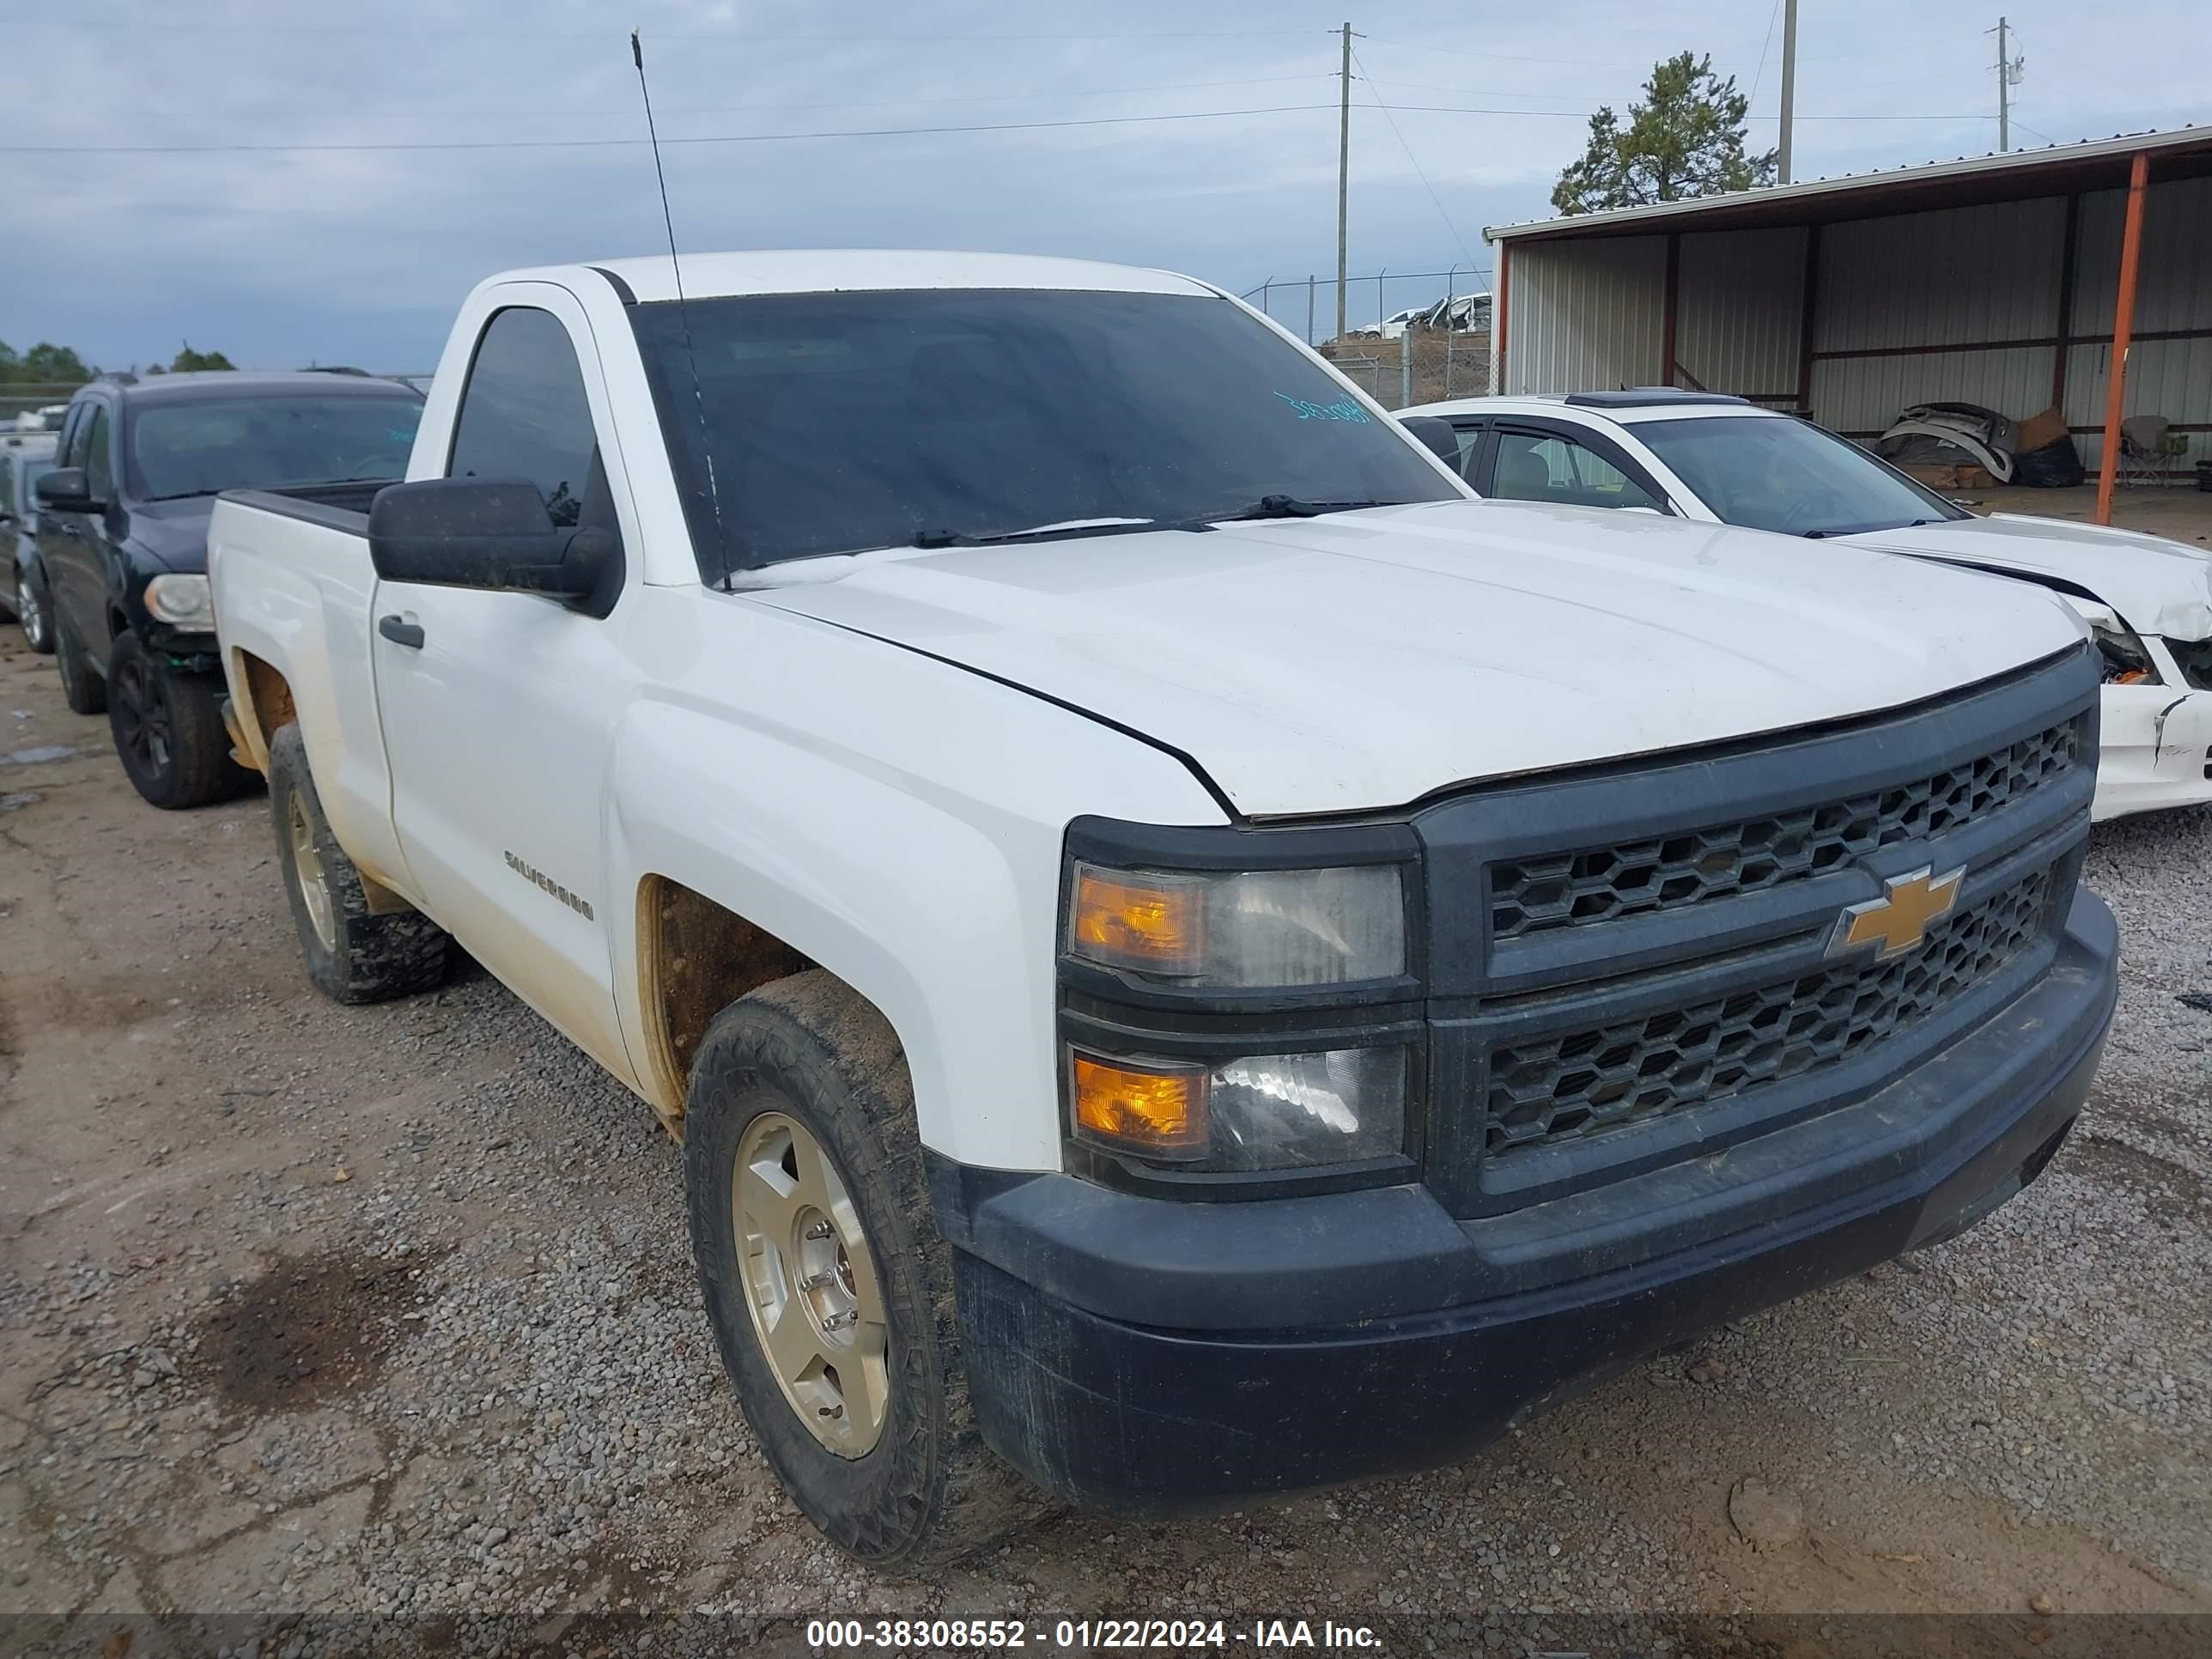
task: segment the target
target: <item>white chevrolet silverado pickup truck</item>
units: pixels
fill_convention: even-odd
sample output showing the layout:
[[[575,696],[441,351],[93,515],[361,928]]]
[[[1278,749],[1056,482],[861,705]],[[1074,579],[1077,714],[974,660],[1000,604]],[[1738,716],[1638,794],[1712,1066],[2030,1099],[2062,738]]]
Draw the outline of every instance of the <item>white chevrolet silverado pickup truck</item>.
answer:
[[[236,742],[268,778],[283,878],[314,981],[344,1001],[423,989],[456,941],[646,1102],[683,1142],[693,1255],[725,1364],[767,1458],[829,1538],[879,1565],[945,1559],[995,1538],[1054,1498],[1164,1516],[1459,1458],[1534,1409],[1715,1324],[1959,1232],[2039,1174],[2082,1109],[2115,997],[2115,927],[2078,881],[2095,781],[2099,667],[2081,625],[2045,592],[1848,547],[1814,562],[1784,538],[1674,518],[1487,505],[1316,356],[1217,289],[1158,272],[1019,258],[858,252],[692,258],[569,266],[498,276],[471,295],[442,356],[404,483],[226,495],[210,525],[213,594]]]

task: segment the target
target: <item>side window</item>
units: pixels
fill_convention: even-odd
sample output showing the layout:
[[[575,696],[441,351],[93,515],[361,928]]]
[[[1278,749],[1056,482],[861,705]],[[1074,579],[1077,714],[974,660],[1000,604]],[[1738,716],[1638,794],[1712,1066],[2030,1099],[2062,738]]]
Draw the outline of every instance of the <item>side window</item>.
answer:
[[[459,409],[447,476],[527,479],[537,486],[556,524],[616,529],[581,371],[566,327],[552,313],[517,306],[495,313],[479,342]]]
[[[0,454],[0,520],[9,520],[16,515],[15,457],[11,454]]]
[[[88,494],[94,501],[106,503],[114,498],[114,473],[111,441],[112,423],[106,404],[95,404],[89,418],[84,423],[84,455],[81,463],[86,472]]]
[[[91,404],[81,402],[70,409],[64,417],[64,426],[58,446],[58,465],[64,467],[79,467],[82,465]]]
[[[1506,429],[1499,431],[1492,495],[1498,498],[1601,507],[1643,507],[1662,510],[1660,501],[1613,465],[1583,445],[1563,435]]]
[[[1455,423],[1454,432],[1458,448],[1456,467],[1462,476],[1471,477],[1470,470],[1481,441],[1484,428],[1481,422]]]

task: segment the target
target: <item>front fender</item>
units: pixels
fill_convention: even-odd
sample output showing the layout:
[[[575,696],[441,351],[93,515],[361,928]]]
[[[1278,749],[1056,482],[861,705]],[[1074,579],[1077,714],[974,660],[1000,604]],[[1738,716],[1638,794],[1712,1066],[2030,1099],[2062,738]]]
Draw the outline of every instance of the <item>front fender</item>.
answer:
[[[609,920],[623,1028],[635,1055],[659,1012],[643,1006],[635,902],[649,876],[678,882],[765,930],[868,997],[897,1030],[910,1070],[922,1143],[960,1162],[1014,1170],[1057,1170],[1061,1160],[1055,1054],[1055,963],[1062,843],[1069,818],[1098,810],[1170,823],[1220,822],[1219,810],[1174,759],[1093,721],[962,671],[879,643],[822,629],[821,647],[876,671],[849,698],[813,701],[794,692],[783,708],[805,710],[805,726],[771,722],[757,704],[702,708],[654,700],[633,707],[615,744],[610,890],[633,895],[629,926]]]

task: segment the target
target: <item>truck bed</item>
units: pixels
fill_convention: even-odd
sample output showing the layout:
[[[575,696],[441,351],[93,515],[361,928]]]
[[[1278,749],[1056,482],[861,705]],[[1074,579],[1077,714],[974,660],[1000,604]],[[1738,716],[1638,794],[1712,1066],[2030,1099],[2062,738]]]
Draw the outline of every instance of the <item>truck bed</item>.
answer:
[[[306,484],[275,489],[226,491],[222,497],[264,511],[299,519],[353,534],[366,536],[368,513],[375,497],[391,480],[350,480],[337,483]]]

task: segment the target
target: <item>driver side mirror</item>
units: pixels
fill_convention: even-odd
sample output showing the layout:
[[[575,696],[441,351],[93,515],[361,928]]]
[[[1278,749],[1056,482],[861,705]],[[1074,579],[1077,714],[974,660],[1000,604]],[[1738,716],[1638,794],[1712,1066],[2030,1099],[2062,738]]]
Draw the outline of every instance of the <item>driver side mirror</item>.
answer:
[[[100,510],[103,504],[94,500],[88,492],[88,483],[85,469],[76,467],[53,469],[41,475],[33,486],[40,505],[52,511],[88,513]]]
[[[605,529],[555,526],[536,485],[526,481],[459,477],[392,483],[377,493],[368,515],[369,553],[378,577],[387,581],[537,593],[561,599],[578,609],[602,617],[610,612],[622,579],[623,562],[619,538]]]

